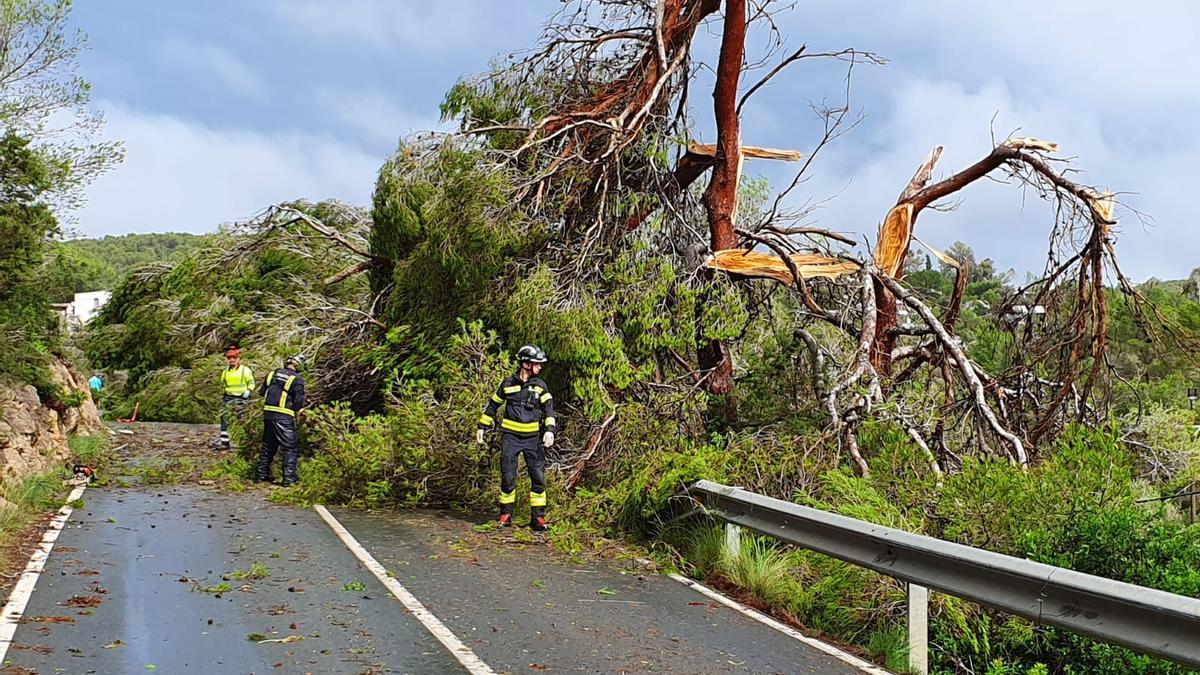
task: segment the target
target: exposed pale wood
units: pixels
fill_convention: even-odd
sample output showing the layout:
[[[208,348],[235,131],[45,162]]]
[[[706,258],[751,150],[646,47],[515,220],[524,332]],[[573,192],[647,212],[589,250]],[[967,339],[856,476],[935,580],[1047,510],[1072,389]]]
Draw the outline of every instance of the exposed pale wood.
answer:
[[[788,161],[797,161],[803,157],[802,153],[796,150],[783,150],[750,146],[741,146],[742,153],[746,158]],[[700,156],[715,157],[717,153],[716,144],[702,144],[692,141],[688,146],[688,152]]]
[[[912,234],[913,205],[906,202],[893,207],[880,227],[875,253],[875,264],[883,272],[894,279],[900,274],[910,243]]]
[[[793,275],[787,262],[777,255],[744,249],[733,249],[716,252],[705,261],[704,266],[710,269],[719,270],[745,277],[770,278],[790,286],[793,282]],[[805,279],[820,278],[835,279],[858,271],[862,267],[855,262],[813,254],[793,254],[788,256],[800,277]]]

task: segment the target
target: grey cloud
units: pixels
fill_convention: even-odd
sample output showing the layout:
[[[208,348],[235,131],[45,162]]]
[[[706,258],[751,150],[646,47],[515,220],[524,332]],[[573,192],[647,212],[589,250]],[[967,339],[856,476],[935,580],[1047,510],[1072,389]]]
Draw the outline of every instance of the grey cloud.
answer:
[[[79,214],[79,230],[88,237],[117,232],[145,232],[171,230],[198,232],[213,231],[221,223],[243,219],[273,203],[303,197],[315,200],[332,197],[359,204],[367,203],[380,160],[334,137],[285,131],[261,133],[240,129],[211,128],[170,115],[148,114],[106,101],[103,107],[108,111],[108,136],[125,140],[127,159],[118,169],[98,179],[89,189],[89,201]]]

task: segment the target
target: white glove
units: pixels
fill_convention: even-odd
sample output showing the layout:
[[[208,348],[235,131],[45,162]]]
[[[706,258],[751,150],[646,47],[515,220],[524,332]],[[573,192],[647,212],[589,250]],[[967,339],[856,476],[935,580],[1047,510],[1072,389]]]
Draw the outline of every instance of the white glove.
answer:
[[[555,438],[554,432],[550,431],[546,431],[543,435],[542,440],[544,446],[549,447],[553,446]]]
[[[250,391],[247,391],[243,392],[242,397],[244,399],[248,399],[252,396]]]
[[[476,442],[481,445],[483,445],[485,441],[485,429],[479,428],[476,433]]]

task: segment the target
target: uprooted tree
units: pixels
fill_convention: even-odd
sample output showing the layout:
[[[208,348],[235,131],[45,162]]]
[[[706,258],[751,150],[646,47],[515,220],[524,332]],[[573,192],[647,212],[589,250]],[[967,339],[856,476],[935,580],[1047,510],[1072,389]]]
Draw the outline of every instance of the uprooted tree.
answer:
[[[1057,145],[1032,138],[1007,138],[978,162],[937,182],[932,180],[942,149],[937,147],[919,167],[880,226],[874,249],[867,257],[851,256],[852,238],[829,230],[795,224],[807,211],[788,211],[785,199],[800,185],[820,150],[854,124],[849,99],[849,75],[858,63],[882,63],[879,57],[855,50],[809,54],[804,47],[782,58],[753,84],[745,57],[747,28],[756,21],[772,27],[773,2],[724,2],[713,102],[716,142],[708,146],[693,141],[695,64],[690,50],[697,27],[723,7],[714,0],[627,1],[570,3],[550,24],[538,49],[482,77],[462,82],[448,95],[443,113],[461,120],[460,134],[405,148],[394,162],[409,171],[453,145],[478,151],[473,160],[510,179],[501,208],[508,217],[541,224],[545,247],[528,249],[525,263],[554,265],[561,303],[579,302],[606,262],[640,241],[651,254],[673,258],[697,293],[691,358],[670,348],[668,362],[689,371],[685,386],[736,398],[732,339],[715,336],[708,322],[714,294],[732,290],[749,307],[783,303],[754,279],[770,278],[791,290],[795,333],[816,364],[832,363],[838,340],[853,345],[839,372],[815,373],[833,431],[864,474],[870,469],[856,447],[855,428],[871,415],[894,419],[928,455],[930,468],[938,473],[967,446],[1006,454],[1016,463],[1026,465],[1039,444],[1072,420],[1102,420],[1114,377],[1106,355],[1108,303],[1105,280],[1110,277],[1146,326],[1161,323],[1120,270],[1114,249],[1114,195],[1074,181],[1069,163],[1056,157]],[[937,259],[957,269],[957,284],[946,306],[932,306],[904,284],[903,273],[920,213],[985,178],[1005,180],[1045,198],[1054,212],[1047,267],[1040,279],[1013,293],[991,313],[1025,345],[1004,372],[988,372],[972,361],[955,330],[969,271],[966,263],[931,248]],[[739,114],[747,99],[790,65],[812,58],[833,59],[847,67],[847,97],[838,107],[815,110],[821,141],[804,153],[743,146]],[[745,158],[805,160],[789,187],[755,212],[738,212]],[[816,322],[836,329],[819,340],[810,330]],[[691,187],[708,172],[709,180],[702,192]],[[961,430],[956,442],[946,439],[951,428]],[[919,396],[905,383],[923,382]],[[900,325],[901,313],[916,319]]]

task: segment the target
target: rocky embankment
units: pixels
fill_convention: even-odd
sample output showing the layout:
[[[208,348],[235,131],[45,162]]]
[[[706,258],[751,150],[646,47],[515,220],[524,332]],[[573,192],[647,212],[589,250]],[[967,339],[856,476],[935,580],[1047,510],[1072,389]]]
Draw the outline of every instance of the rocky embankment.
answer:
[[[31,475],[44,473],[63,463],[70,454],[68,440],[71,435],[104,432],[104,426],[88,389],[86,380],[61,361],[55,360],[51,366],[51,380],[70,392],[81,392],[85,398],[81,405],[74,407],[61,407],[60,411],[44,405],[33,386],[0,385],[0,481],[9,482]]]

